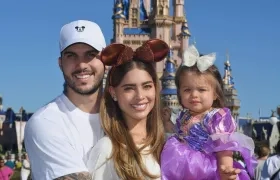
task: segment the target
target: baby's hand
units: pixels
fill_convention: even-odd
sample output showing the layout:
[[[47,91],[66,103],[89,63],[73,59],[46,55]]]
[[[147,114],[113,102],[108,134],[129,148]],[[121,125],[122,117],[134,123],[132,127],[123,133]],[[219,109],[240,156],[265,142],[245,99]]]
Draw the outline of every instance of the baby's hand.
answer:
[[[237,175],[241,172],[241,170],[236,168],[230,167],[223,165],[221,165],[220,168],[220,174],[221,180],[235,180],[237,179]]]

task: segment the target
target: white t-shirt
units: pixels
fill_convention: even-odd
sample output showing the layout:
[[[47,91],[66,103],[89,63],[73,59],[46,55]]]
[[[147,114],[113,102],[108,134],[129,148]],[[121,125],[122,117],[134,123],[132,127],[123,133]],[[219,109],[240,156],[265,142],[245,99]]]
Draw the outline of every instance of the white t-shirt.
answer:
[[[93,180],[120,180],[115,170],[113,161],[110,159],[112,151],[112,143],[109,137],[105,136],[97,143],[91,151],[89,157],[87,164],[87,167],[92,175]],[[151,154],[146,154],[142,153],[142,159],[147,168],[151,174],[160,175],[160,167]]]
[[[38,180],[49,180],[73,173],[88,171],[85,164],[89,154],[88,154],[90,150],[104,134],[100,124],[100,119],[99,114],[89,114],[84,112],[79,109],[63,94],[37,111],[27,123],[25,130],[25,144],[27,152],[29,156],[32,172],[33,179]]]
[[[280,155],[274,155],[268,158],[267,159],[264,164],[263,169],[261,173],[261,180],[279,180],[280,178],[280,172],[278,172],[278,173],[274,179],[271,179],[271,177],[280,167]]]

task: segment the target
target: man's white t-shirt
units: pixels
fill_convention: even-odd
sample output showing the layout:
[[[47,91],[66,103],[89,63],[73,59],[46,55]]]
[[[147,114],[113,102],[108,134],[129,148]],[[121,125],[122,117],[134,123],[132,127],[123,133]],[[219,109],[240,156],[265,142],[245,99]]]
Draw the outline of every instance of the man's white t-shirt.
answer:
[[[279,171],[274,179],[271,179],[271,178],[276,171],[279,170],[280,166],[280,155],[274,155],[266,159],[266,162],[265,160],[264,164],[261,174],[261,180],[279,180],[280,178],[280,173]]]
[[[84,112],[79,109],[63,94],[43,107],[36,112],[27,123],[25,130],[25,146],[30,160],[32,176],[33,180],[49,180],[73,173],[88,171],[85,164],[90,150],[104,134],[100,124],[100,119],[99,114],[89,114]]]

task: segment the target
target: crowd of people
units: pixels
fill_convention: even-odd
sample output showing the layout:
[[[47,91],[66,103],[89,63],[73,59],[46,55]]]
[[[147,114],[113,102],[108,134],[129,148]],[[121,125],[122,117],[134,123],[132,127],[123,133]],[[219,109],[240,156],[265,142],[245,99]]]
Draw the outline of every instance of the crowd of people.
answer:
[[[252,139],[236,131],[236,123],[225,104],[221,74],[214,64],[216,56],[214,52],[202,56],[193,44],[184,51],[182,63],[176,73],[175,80],[178,96],[182,109],[175,118],[167,113],[163,113],[160,96],[160,85],[154,66],[157,62],[163,61],[170,51],[169,46],[163,41],[159,39],[150,39],[136,49],[121,43],[106,45],[104,36],[100,27],[94,22],[83,20],[79,20],[68,23],[61,28],[59,41],[60,53],[58,64],[65,80],[63,93],[33,114],[25,129],[25,146],[30,158],[33,180],[60,180],[64,179],[95,180],[141,180],[148,179],[181,180],[205,179],[222,180],[233,179],[246,180],[253,179],[257,161],[254,154],[254,143]],[[244,166],[233,158],[233,152],[239,152],[243,157]],[[102,83],[106,65],[111,67],[106,78],[106,87],[102,89]]]
[[[30,166],[29,159],[27,153],[24,153],[24,154],[15,158],[10,154],[8,154],[5,156],[0,157],[0,180],[8,180],[14,177],[15,177],[15,173],[16,171],[20,172],[19,175],[20,173],[18,180],[28,180],[30,177]]]

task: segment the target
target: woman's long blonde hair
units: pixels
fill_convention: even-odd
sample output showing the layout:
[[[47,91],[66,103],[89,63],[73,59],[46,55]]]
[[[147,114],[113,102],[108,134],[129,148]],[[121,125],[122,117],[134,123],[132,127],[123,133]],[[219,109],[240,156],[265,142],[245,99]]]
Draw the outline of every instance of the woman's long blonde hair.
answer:
[[[115,69],[111,72],[111,70],[108,75],[101,105],[101,113],[100,111],[102,126],[106,134],[111,140],[113,148],[111,157],[114,163],[114,166],[119,177],[124,180],[139,180],[144,178],[142,177],[154,178],[158,178],[157,176],[150,173],[143,162],[141,156],[141,152],[144,148],[149,147],[148,154],[152,154],[155,160],[160,164],[160,156],[164,142],[164,130],[161,117],[160,108],[160,98],[159,81],[152,63],[146,63],[134,59],[131,61],[113,68]],[[123,118],[121,109],[119,108],[118,103],[113,100],[109,92],[109,86],[116,87],[120,84],[125,74],[135,68],[148,72],[152,78],[155,86],[156,93],[155,104],[150,113],[148,114],[146,127],[147,129],[147,136],[146,141],[141,148],[136,146],[129,132],[126,124]]]

